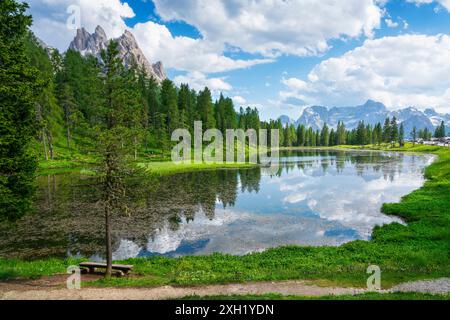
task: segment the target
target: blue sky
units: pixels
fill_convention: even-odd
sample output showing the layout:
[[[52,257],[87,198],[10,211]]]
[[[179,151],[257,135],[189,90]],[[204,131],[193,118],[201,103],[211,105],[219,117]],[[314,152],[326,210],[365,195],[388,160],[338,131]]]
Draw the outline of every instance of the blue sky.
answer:
[[[98,23],[103,26],[109,36],[116,37],[126,29],[131,29],[150,62],[161,60],[166,67],[168,76],[177,83],[187,82],[196,89],[208,85],[216,95],[220,92],[234,98],[236,106],[257,106],[264,119],[285,114],[297,119],[306,105],[342,106],[362,104],[368,99],[381,101],[392,109],[410,106],[421,108],[433,107],[442,112],[450,112],[450,0],[323,0],[313,4],[304,0],[280,1],[261,0],[256,6],[254,1],[222,0],[126,0],[72,0],[51,1],[43,0],[29,0],[35,21],[34,32],[47,43],[62,50],[66,48],[74,34],[73,30],[62,33],[61,28],[68,16],[67,7],[74,4],[81,9],[80,25],[92,32]]]

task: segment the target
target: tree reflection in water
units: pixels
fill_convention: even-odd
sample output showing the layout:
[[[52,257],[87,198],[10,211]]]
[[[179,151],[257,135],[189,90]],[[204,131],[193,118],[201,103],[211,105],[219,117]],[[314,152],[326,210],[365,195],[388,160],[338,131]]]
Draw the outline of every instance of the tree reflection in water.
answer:
[[[184,231],[179,226],[192,223],[201,217],[213,222],[229,214],[237,214],[232,209],[245,209],[245,213],[257,215],[264,214],[265,202],[259,197],[267,193],[267,198],[274,198],[267,205],[274,215],[271,220],[263,215],[262,222],[272,224],[289,210],[296,212],[306,204],[319,201],[312,196],[299,202],[286,203],[289,195],[269,188],[278,181],[284,183],[297,176],[314,177],[334,177],[337,181],[347,175],[362,177],[367,180],[380,177],[388,182],[392,182],[400,175],[412,174],[421,184],[421,170],[429,160],[422,156],[373,152],[323,151],[295,151],[282,154],[278,172],[271,176],[262,168],[231,170],[216,170],[179,174],[157,178],[137,176],[127,181],[130,192],[128,201],[134,212],[129,216],[116,216],[113,220],[113,246],[116,251],[126,240],[137,248],[148,248],[151,241],[172,241],[171,236],[179,230],[181,239]],[[98,201],[100,197],[96,178],[74,174],[38,177],[38,191],[36,199],[36,211],[24,217],[12,226],[0,225],[0,256],[28,258],[37,258],[50,256],[65,257],[69,255],[100,256],[104,246],[103,217],[102,208]],[[257,237],[265,238],[261,242],[262,247],[282,244],[290,239],[295,243],[298,239],[284,234],[270,237],[262,231]],[[253,230],[260,227],[252,217],[246,225],[248,238],[257,233]],[[205,246],[208,239],[200,237],[186,253],[195,253],[197,246]],[[328,233],[330,237],[336,235],[336,225],[323,220],[320,225],[329,227]],[[225,230],[240,230],[242,239],[246,234],[239,225]],[[345,236],[357,238],[359,233],[349,230]],[[168,227],[166,240],[161,238],[161,231]],[[290,217],[292,224],[303,222]],[[229,223],[241,222],[245,225],[245,220],[236,220]],[[242,241],[258,242],[257,238]],[[242,253],[231,249],[229,253]],[[222,217],[215,217],[219,211]],[[414,183],[410,188],[418,187]],[[317,216],[316,219],[327,220]]]

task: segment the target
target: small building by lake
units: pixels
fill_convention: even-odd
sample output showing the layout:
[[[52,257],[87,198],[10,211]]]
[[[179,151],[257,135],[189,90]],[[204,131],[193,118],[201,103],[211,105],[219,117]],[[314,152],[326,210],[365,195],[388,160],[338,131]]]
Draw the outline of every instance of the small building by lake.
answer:
[[[422,139],[420,139],[419,138],[418,143],[426,145],[441,146],[446,147],[450,147],[450,137],[443,137],[441,138],[431,138],[431,140],[426,141]]]

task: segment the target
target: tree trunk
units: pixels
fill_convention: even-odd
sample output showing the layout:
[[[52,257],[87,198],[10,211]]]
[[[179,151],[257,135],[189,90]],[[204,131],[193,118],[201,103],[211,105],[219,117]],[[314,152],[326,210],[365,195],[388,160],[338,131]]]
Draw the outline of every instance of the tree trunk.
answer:
[[[53,143],[53,137],[51,132],[46,128],[45,131],[45,135],[47,136],[48,146],[48,150],[50,153],[50,159],[54,160]]]
[[[67,136],[67,145],[69,150],[71,150],[71,135],[69,126],[67,126],[66,134]]]
[[[105,215],[106,237],[106,261],[107,265],[105,277],[107,278],[111,278],[112,272],[112,250],[111,229],[111,214],[109,204],[106,204],[105,209]]]
[[[48,161],[48,156],[46,143],[46,139],[44,129],[42,131],[42,139],[44,151],[44,156],[46,161]]]
[[[54,158],[54,153],[52,139],[52,135],[50,131],[46,130],[47,134],[47,138],[49,145],[50,159],[53,160]]]
[[[134,137],[134,160],[136,161],[138,157],[137,146],[137,137]]]

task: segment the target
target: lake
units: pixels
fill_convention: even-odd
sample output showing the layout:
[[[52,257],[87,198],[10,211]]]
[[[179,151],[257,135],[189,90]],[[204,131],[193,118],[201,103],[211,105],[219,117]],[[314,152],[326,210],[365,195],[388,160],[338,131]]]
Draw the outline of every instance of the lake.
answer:
[[[433,156],[396,153],[357,151],[297,151],[281,153],[279,171],[275,174],[264,168],[216,170],[179,174],[158,178],[137,177],[127,181],[129,214],[116,213],[113,220],[113,237],[114,259],[134,257],[159,256],[207,255],[216,252],[241,255],[283,245],[337,246],[353,240],[369,240],[374,226],[395,222],[403,223],[400,219],[384,215],[379,211],[384,202],[398,202],[401,197],[422,186],[424,182],[423,169],[433,161]],[[104,221],[96,178],[77,174],[64,174],[39,177],[35,212],[24,217],[14,225],[0,227],[0,256],[27,258],[82,256],[95,260],[102,260],[104,249]]]

